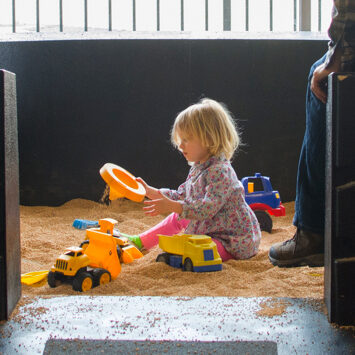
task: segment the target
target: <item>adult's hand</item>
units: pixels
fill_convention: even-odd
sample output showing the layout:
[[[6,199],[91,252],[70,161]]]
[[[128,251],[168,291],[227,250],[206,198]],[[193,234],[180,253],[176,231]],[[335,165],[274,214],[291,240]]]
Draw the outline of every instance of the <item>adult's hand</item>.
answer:
[[[327,85],[328,76],[333,70],[329,69],[331,68],[326,68],[324,63],[320,65],[314,70],[314,72],[311,81],[311,89],[314,94],[318,99],[324,103],[326,103],[327,99],[327,88],[326,83]]]
[[[327,87],[328,75],[333,72],[337,72],[340,71],[341,64],[341,49],[337,48],[334,52],[330,62],[326,65],[325,63],[320,64],[314,71],[311,81],[311,89],[314,94],[318,99],[324,103],[326,103],[327,99]]]

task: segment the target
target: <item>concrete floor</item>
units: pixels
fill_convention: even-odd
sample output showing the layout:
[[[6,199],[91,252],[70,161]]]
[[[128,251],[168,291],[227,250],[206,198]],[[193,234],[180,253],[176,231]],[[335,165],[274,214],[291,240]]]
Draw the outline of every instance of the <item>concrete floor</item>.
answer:
[[[97,339],[108,341],[114,340],[159,341],[179,342],[177,349],[187,342],[214,342],[214,350],[210,352],[225,354],[224,350],[225,342],[275,342],[278,354],[355,354],[355,327],[339,328],[329,323],[323,311],[323,302],[304,299],[273,299],[277,302],[288,306],[280,316],[266,317],[258,316],[257,312],[261,309],[261,304],[268,298],[242,298],[208,297],[187,298],[181,297],[77,296],[67,297],[39,298],[30,303],[22,305],[11,320],[0,324],[0,354],[43,354],[48,339],[52,343],[59,339],[79,339],[83,341]],[[92,343],[85,353],[107,353],[103,342],[97,342],[93,352]],[[69,345],[73,342],[67,342],[67,346],[48,353],[80,353]],[[177,353],[170,348],[161,353]],[[261,352],[255,348],[255,352],[248,350],[249,354]],[[119,353],[117,349],[111,353]]]

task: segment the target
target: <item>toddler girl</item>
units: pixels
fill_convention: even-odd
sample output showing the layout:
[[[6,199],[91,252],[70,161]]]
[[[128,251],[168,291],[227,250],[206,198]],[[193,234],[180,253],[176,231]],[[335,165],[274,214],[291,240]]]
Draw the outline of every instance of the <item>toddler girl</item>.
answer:
[[[146,191],[146,195],[149,199],[144,202],[145,214],[152,216],[160,214],[171,213],[168,217],[151,229],[138,236],[126,236],[139,247],[149,249],[158,243],[158,234],[172,235],[180,232],[185,229],[186,234],[209,235],[216,244],[218,251],[223,261],[233,258],[238,259],[250,258],[257,253],[261,237],[259,224],[253,212],[245,201],[243,187],[236,174],[230,162],[233,155],[239,144],[239,137],[233,120],[228,110],[222,104],[210,99],[205,99],[187,108],[178,115],[174,123],[171,134],[171,141],[182,153],[191,166],[187,179],[176,191],[164,188],[158,189],[148,185],[142,178],[136,179],[144,185]]]

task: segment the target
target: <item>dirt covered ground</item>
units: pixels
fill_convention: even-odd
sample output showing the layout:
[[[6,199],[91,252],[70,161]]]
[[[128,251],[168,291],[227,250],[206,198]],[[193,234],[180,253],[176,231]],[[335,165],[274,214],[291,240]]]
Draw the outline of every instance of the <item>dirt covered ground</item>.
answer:
[[[144,257],[129,264],[123,264],[121,274],[111,283],[90,290],[84,295],[185,296],[272,297],[303,297],[323,299],[323,285],[324,269],[304,267],[296,268],[276,268],[268,261],[268,250],[273,243],[291,238],[296,230],[292,225],[294,203],[285,203],[286,216],[273,218],[274,226],[271,234],[263,232],[260,250],[256,256],[248,260],[229,260],[223,264],[223,271],[208,273],[195,273],[185,272],[154,260],[161,251],[158,246],[146,252]],[[85,238],[85,231],[72,228],[73,221],[78,218],[92,220],[103,218],[113,218],[117,220],[119,229],[124,233],[137,234],[146,230],[160,221],[162,217],[146,217],[142,210],[142,204],[124,200],[113,201],[110,206],[87,200],[74,199],[58,207],[20,207],[21,223],[22,265],[22,273],[49,269],[66,247],[79,245]],[[70,285],[64,284],[56,288],[50,288],[45,281],[34,286],[23,285],[22,296],[69,295],[77,294]]]

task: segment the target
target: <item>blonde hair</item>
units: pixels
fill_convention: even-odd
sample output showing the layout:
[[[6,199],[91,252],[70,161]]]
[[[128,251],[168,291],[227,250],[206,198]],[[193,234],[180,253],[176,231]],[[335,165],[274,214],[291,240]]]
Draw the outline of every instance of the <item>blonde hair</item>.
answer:
[[[224,153],[225,157],[230,160],[240,143],[240,138],[234,121],[230,112],[223,104],[211,99],[206,98],[195,104],[190,106],[183,111],[179,113],[175,120],[171,133],[171,142],[177,148],[180,142],[179,132],[192,136],[200,140],[202,145],[207,148],[211,156],[217,155]]]

